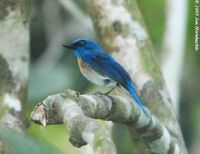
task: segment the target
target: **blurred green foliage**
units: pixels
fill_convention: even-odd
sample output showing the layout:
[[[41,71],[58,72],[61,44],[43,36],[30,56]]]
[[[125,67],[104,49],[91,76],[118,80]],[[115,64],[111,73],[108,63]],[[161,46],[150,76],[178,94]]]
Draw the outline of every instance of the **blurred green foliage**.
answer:
[[[181,87],[181,102],[180,107],[181,111],[180,118],[181,125],[187,146],[192,149],[193,147],[194,142],[197,142],[197,145],[200,141],[200,126],[199,122],[200,106],[200,94],[199,96],[200,88],[200,83],[199,85],[200,77],[200,57],[199,53],[194,50],[195,45],[194,42],[194,34],[195,36],[194,27],[194,20],[195,22],[194,15],[194,1],[188,1],[188,6],[189,4],[188,11],[187,33],[186,42],[185,57],[183,75]]]
[[[128,130],[126,126],[122,124],[116,124],[113,126],[112,137],[113,135],[113,140],[115,144],[115,145],[119,145],[116,147],[119,154],[133,154],[135,150],[135,148],[130,137]],[[123,143],[125,144],[120,144]],[[123,133],[122,131],[123,129]],[[120,132],[122,133],[119,133]]]
[[[166,4],[165,0],[161,0],[157,1],[153,0],[137,0],[139,7],[144,19],[146,26],[146,27],[149,32],[150,37],[156,52],[159,54],[160,53],[161,53],[164,34],[165,26],[165,22],[166,18],[165,13],[166,9],[165,2]]]
[[[67,133],[65,132],[69,132],[67,131],[64,125],[51,125],[46,127],[37,125],[33,123],[32,123],[30,128],[28,130],[28,134],[34,138],[37,142],[41,143],[45,143],[53,146],[60,150],[60,153],[67,153],[71,154],[76,153],[81,153],[81,150],[84,150],[84,146],[83,148],[77,148],[71,145],[68,140],[69,137]]]
[[[39,142],[35,140],[29,136],[25,134],[14,131],[6,127],[1,125],[0,132],[0,137],[6,147],[6,152],[13,154],[56,154],[60,153],[60,150],[56,149],[53,145],[49,144],[47,144],[44,142]]]

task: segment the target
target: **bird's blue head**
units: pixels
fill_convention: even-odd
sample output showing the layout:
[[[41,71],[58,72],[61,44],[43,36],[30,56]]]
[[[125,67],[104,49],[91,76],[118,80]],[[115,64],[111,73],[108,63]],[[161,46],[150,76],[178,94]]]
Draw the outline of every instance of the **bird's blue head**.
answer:
[[[74,41],[71,43],[67,43],[63,44],[63,46],[69,49],[71,49],[75,52],[74,53],[77,57],[81,57],[85,54],[88,53],[93,53],[100,52],[101,50],[100,46],[96,43],[88,39],[83,38],[79,38],[81,39],[78,39]]]

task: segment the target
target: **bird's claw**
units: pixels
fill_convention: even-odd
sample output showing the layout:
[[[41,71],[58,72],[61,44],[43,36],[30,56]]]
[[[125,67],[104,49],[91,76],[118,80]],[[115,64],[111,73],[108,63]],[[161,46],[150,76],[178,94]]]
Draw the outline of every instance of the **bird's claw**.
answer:
[[[98,91],[97,91],[93,94],[99,96],[101,96],[105,94]]]

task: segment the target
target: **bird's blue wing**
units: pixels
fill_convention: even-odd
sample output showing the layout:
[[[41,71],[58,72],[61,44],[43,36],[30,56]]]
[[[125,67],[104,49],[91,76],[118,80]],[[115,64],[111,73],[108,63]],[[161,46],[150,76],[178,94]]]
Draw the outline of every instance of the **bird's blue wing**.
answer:
[[[132,81],[129,75],[125,69],[110,56],[107,54],[103,52],[100,52],[100,53],[93,55],[89,56],[84,60],[89,66],[90,67],[94,70],[100,74],[104,76],[106,76],[115,81],[121,85],[126,89],[128,90],[128,84]]]

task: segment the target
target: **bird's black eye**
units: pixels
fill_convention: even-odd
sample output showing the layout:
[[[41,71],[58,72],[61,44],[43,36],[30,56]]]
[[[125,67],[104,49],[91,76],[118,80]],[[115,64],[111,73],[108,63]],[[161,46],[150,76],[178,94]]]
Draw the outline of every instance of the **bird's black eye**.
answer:
[[[84,45],[86,43],[84,41],[80,41],[79,43],[80,45]]]

